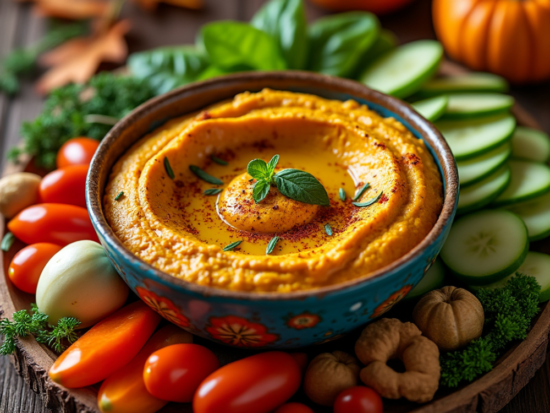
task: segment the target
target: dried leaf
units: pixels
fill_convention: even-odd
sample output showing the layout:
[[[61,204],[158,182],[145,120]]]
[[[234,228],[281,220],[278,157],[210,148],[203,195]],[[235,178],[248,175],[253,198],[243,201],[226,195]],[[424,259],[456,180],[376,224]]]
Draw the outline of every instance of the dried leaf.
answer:
[[[169,4],[174,6],[192,9],[197,10],[203,8],[203,0],[132,0],[138,4],[144,9],[151,11],[155,10],[158,4],[161,3]]]
[[[109,2],[98,0],[36,0],[36,4],[34,9],[36,13],[42,16],[53,17],[74,20],[79,20],[97,17],[103,17],[108,14],[110,6]]]
[[[112,26],[107,32],[88,38],[74,39],[43,55],[41,61],[48,65],[53,65],[53,68],[44,74],[37,84],[37,90],[44,94],[55,88],[71,83],[84,83],[92,77],[101,63],[107,61],[121,64],[127,56],[128,51],[124,36],[130,29],[130,21],[124,20]]]

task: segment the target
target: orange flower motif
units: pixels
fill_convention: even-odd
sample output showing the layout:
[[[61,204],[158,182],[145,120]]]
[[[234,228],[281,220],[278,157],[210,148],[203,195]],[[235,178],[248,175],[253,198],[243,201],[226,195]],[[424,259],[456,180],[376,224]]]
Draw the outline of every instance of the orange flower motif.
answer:
[[[299,315],[293,317],[288,320],[286,324],[290,327],[298,330],[315,327],[322,319],[317,315],[306,312]]]
[[[377,307],[373,313],[370,318],[374,318],[379,316],[390,310],[396,303],[406,296],[407,293],[411,290],[412,286],[410,285],[406,285],[399,290],[390,295],[386,300]]]
[[[166,319],[171,322],[181,327],[189,327],[190,325],[189,320],[184,316],[180,312],[173,302],[165,297],[161,297],[146,289],[138,286],[136,289],[139,296],[147,305]]]
[[[278,340],[278,335],[267,333],[267,329],[263,324],[249,322],[247,319],[235,316],[225,316],[227,317],[210,318],[210,325],[206,330],[213,338],[226,344],[243,347],[261,347]]]

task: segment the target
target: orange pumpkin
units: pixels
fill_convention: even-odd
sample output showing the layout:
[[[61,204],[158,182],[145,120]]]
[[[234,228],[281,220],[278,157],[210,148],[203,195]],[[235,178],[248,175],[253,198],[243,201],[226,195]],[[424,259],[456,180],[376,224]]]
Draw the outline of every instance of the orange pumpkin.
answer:
[[[550,78],[550,0],[433,0],[433,17],[436,33],[450,57],[478,71],[489,71],[500,75],[515,83],[535,82]]]
[[[395,11],[400,8],[413,1],[414,0],[312,0],[312,2],[322,7],[332,11],[339,11],[362,10],[369,11],[379,15],[386,14]]]

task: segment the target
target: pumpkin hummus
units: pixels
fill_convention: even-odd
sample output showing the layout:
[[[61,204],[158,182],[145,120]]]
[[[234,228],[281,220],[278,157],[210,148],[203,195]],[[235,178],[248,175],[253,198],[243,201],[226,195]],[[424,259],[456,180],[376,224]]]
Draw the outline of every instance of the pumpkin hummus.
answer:
[[[355,101],[333,101],[311,95],[267,90],[257,93],[243,93],[233,99],[210,107],[199,113],[172,120],[136,143],[114,166],[104,196],[105,215],[122,244],[139,258],[170,275],[198,284],[237,291],[282,292],[311,289],[364,277],[400,258],[418,244],[433,227],[442,208],[442,182],[436,165],[425,145],[395,119],[382,117]],[[253,201],[252,189],[255,182],[247,172],[247,163],[256,157],[268,161],[277,153],[280,157],[276,171],[292,168],[303,170],[314,176],[326,188],[331,206],[311,205],[284,197],[275,187],[271,187],[266,198],[258,204]],[[200,178],[189,169],[192,164],[224,183],[217,186]],[[272,252],[266,255],[267,244],[276,236],[278,240]],[[225,252],[224,247],[241,240],[238,246]],[[352,198],[367,184],[367,189],[356,199]],[[357,206],[353,202],[367,204],[369,200],[374,202],[367,206]],[[346,194],[344,201],[340,189]]]

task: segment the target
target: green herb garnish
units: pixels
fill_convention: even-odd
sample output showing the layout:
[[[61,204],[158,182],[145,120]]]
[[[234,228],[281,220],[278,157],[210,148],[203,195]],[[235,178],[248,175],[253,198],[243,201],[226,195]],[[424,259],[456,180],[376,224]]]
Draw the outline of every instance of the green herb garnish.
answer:
[[[222,189],[218,188],[210,188],[204,191],[204,195],[210,196],[215,195],[216,195],[222,192]]]
[[[223,166],[227,166],[228,164],[229,163],[225,161],[213,155],[212,154],[211,159],[212,161],[218,164]]]
[[[354,206],[362,208],[363,207],[367,207],[379,201],[383,194],[383,191],[381,191],[377,196],[367,201],[362,203],[354,202],[353,203]]]
[[[2,251],[7,252],[10,250],[15,240],[15,236],[10,232],[7,232],[4,236],[2,240],[1,245],[0,247]]]
[[[340,188],[339,191],[339,196],[342,202],[346,201],[346,194],[344,189],[342,188]]]
[[[194,165],[190,165],[189,168],[197,177],[205,181],[214,185],[223,185],[223,181],[217,178],[210,175],[198,167]]]
[[[114,199],[115,199],[115,201],[121,200],[120,199],[123,197],[124,193],[122,190],[121,193],[120,191]]]
[[[325,223],[324,229],[325,227],[325,232],[326,232],[328,236],[332,236],[333,234],[333,232],[331,227],[329,223],[327,223],[326,225]]]
[[[175,177],[175,175],[169,161],[167,157],[164,157],[164,166],[167,173],[171,180],[172,178],[172,181]]]
[[[370,186],[369,182],[368,184],[367,182],[364,186],[357,191],[353,199],[353,201],[357,201],[364,193]]]
[[[275,248],[276,245],[279,240],[279,238],[280,237],[276,236],[272,238],[268,244],[266,251],[266,255],[268,255],[272,253]]]
[[[244,241],[241,240],[239,240],[229,244],[223,248],[223,251],[230,251],[237,247],[238,246]]]
[[[66,348],[64,341],[72,343],[78,339],[75,329],[81,324],[76,318],[68,317],[61,318],[55,326],[48,323],[48,316],[40,311],[35,304],[31,304],[31,310],[30,314],[25,310],[16,311],[13,315],[13,321],[6,318],[0,320],[0,334],[4,335],[4,342],[0,348],[0,354],[5,355],[11,354],[15,351],[16,345],[15,341],[17,337],[25,337],[29,335],[34,336],[39,343],[47,344],[57,352],[61,352]]]

